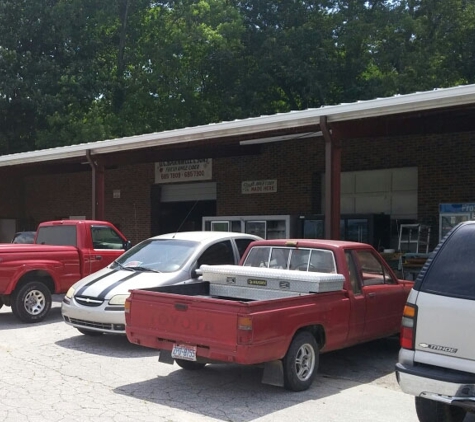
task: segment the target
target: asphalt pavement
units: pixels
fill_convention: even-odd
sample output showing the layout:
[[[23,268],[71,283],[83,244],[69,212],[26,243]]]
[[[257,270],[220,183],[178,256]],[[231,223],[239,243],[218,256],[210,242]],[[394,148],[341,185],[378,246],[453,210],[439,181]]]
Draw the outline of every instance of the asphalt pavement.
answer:
[[[61,296],[56,296],[50,315],[43,322],[31,325],[19,322],[12,314],[10,308],[3,307],[0,311],[0,422],[82,422],[86,421],[117,422],[280,422],[316,422],[417,422],[413,397],[400,392],[393,371],[399,347],[396,338],[378,341],[321,356],[319,375],[309,390],[297,393],[260,383],[261,368],[232,365],[209,365],[201,371],[186,371],[177,366],[158,363],[156,351],[131,344],[122,336],[87,337],[67,325],[61,319],[60,306]],[[467,417],[466,422],[475,422]]]

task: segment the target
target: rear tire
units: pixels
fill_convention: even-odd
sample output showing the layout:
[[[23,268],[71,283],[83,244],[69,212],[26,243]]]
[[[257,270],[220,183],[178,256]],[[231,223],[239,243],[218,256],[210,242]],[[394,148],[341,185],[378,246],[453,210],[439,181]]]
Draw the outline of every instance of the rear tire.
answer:
[[[313,382],[317,373],[319,362],[319,350],[318,345],[314,337],[310,332],[304,331],[295,336],[285,356],[282,361],[284,374],[284,388],[291,391],[303,391],[308,389]]]
[[[420,422],[462,422],[465,418],[467,412],[462,408],[453,406],[443,403],[421,397],[415,397],[415,405],[418,418]]]
[[[25,284],[13,292],[11,305],[14,315],[22,321],[28,323],[33,323],[42,321],[48,313],[51,307],[52,301],[51,292],[45,284],[36,281],[32,281]]]
[[[193,361],[189,361],[181,359],[174,359],[177,364],[177,365],[184,369],[189,370],[199,370],[204,368],[206,364],[206,363],[197,362]]]
[[[77,329],[81,334],[93,337],[97,337],[103,335],[103,333],[101,332],[90,330],[85,329],[81,328],[77,328]]]

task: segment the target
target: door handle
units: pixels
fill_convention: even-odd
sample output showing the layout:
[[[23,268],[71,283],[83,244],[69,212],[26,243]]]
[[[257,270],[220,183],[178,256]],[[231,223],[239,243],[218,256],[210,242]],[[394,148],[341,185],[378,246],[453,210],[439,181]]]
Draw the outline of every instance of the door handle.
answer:
[[[102,256],[100,255],[96,255],[95,258],[96,261],[98,261],[102,260]]]
[[[375,297],[376,295],[377,294],[373,292],[369,292],[371,293],[368,293],[368,297]]]

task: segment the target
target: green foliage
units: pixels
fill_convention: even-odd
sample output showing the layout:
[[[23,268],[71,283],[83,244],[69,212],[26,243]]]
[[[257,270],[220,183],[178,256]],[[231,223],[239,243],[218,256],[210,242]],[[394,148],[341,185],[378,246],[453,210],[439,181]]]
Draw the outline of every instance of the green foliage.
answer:
[[[138,0],[1,0],[0,9],[0,154],[86,142],[300,109],[393,95],[475,82],[475,0],[376,0],[366,1],[344,0],[182,0],[162,2]]]

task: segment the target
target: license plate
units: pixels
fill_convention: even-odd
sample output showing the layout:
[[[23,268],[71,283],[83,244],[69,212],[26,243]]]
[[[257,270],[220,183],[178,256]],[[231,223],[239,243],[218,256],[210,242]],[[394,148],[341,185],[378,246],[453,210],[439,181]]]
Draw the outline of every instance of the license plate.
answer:
[[[171,354],[172,358],[176,359],[180,359],[192,361],[196,361],[196,346],[184,345],[179,344],[175,344],[173,347]]]

